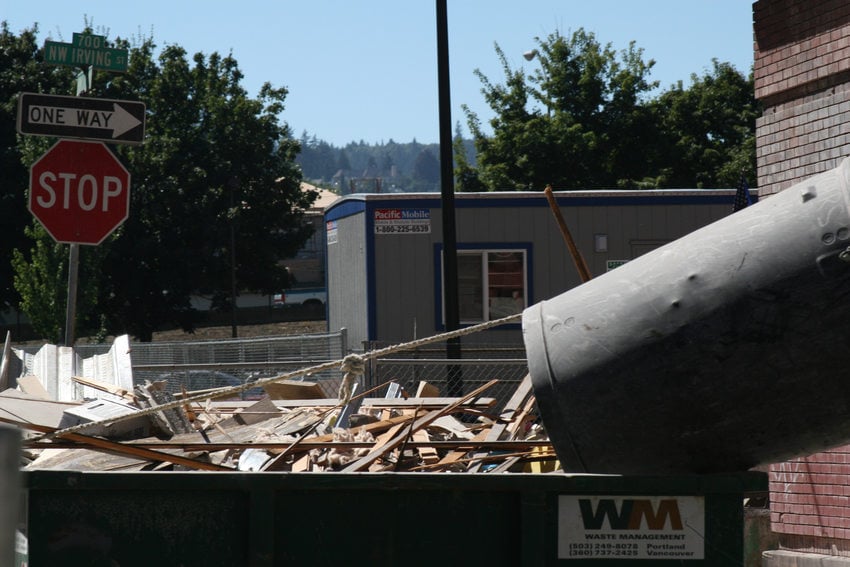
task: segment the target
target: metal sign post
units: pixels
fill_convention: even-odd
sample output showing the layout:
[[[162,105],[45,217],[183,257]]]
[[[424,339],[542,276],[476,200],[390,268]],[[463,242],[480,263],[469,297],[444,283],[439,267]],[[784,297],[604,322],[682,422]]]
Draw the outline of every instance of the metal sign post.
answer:
[[[33,164],[30,179],[29,209],[56,241],[70,243],[65,338],[66,347],[74,344],[80,243],[97,245],[127,218],[129,206],[129,172],[102,143],[60,141]],[[144,137],[145,105],[141,102],[23,93],[19,98],[17,129],[21,134],[83,139],[113,143],[142,144]],[[43,49],[45,62],[81,68],[77,83],[77,94],[87,93],[91,87],[92,69],[126,73],[128,66],[128,50],[107,47],[106,37],[88,33],[74,33],[72,43],[46,41]]]

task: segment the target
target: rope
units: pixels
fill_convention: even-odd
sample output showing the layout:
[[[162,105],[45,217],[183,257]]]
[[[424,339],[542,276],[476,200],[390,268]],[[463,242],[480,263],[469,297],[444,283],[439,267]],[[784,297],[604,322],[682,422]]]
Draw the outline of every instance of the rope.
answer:
[[[331,361],[272,377],[264,378],[237,386],[229,387],[184,398],[124,415],[80,424],[46,434],[31,440],[38,441],[60,437],[69,433],[74,433],[93,427],[111,424],[130,419],[154,414],[158,412],[178,408],[191,403],[228,396],[268,384],[334,369],[343,370],[353,383],[354,375],[363,373],[366,361],[437,342],[458,338],[495,327],[521,320],[522,312],[507,317],[452,331],[378,349],[361,354],[350,354],[342,359]]]
[[[363,358],[355,354],[349,354],[343,360],[340,369],[344,374],[339,390],[339,401],[342,406],[347,405],[351,399],[354,385],[358,377],[365,373],[365,362]]]

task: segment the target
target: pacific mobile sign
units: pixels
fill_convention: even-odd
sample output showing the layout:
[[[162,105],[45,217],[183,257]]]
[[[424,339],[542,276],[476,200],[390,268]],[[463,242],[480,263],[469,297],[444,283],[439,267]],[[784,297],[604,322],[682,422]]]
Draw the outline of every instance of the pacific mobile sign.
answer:
[[[704,498],[696,496],[596,496],[560,495],[559,499],[558,518],[558,558],[565,559],[606,558],[620,560],[645,559],[696,560],[704,558],[705,510]]]
[[[374,209],[373,218],[375,229],[375,234],[428,234],[431,230],[431,213],[430,209],[415,209],[396,208],[392,209]]]

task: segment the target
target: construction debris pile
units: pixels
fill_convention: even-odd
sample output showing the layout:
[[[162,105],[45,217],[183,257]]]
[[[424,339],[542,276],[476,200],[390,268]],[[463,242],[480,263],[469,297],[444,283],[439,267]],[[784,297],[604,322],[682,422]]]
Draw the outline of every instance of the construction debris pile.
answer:
[[[550,472],[561,468],[539,421],[529,376],[522,380],[508,401],[498,408],[496,399],[485,395],[499,380],[492,380],[461,397],[441,397],[437,387],[421,381],[416,392],[407,392],[394,381],[359,394],[356,384],[337,398],[328,397],[321,383],[283,378],[263,381],[264,395],[256,400],[244,400],[221,389],[199,392],[177,392],[161,381],[134,386],[128,364],[124,364],[118,380],[71,376],[70,385],[56,385],[26,371],[0,394],[0,422],[14,424],[24,432],[23,468],[92,471],[159,471],[163,470],[337,472],[464,472],[469,473]],[[59,390],[85,393],[81,399],[59,395]],[[5,385],[10,385],[8,355],[4,355]]]

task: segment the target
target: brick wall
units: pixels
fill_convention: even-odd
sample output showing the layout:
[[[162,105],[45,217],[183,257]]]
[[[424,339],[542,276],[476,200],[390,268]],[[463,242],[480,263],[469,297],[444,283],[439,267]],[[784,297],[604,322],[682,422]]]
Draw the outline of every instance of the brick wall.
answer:
[[[754,65],[755,93],[764,106],[764,114],[756,123],[758,178],[760,194],[775,193],[811,176],[836,167],[850,152],[850,2],[842,0],[760,0],[753,4],[755,48]],[[770,466],[771,527],[779,536],[782,547],[799,551],[850,556],[850,445],[829,451]]]
[[[775,193],[811,176],[834,168],[846,157],[850,155],[850,82],[830,87],[826,92],[815,93],[766,108],[764,115],[756,121],[758,184],[761,195]]]
[[[850,60],[850,3],[845,0],[759,0],[753,4],[755,47],[754,62],[755,95],[764,105],[764,114],[757,122],[757,150],[758,184],[761,194],[775,193],[811,176],[836,167],[844,157],[850,155]]]
[[[783,547],[800,551],[850,557],[850,445],[824,452],[771,465],[769,471],[771,525],[774,532],[782,535],[780,541]]]

